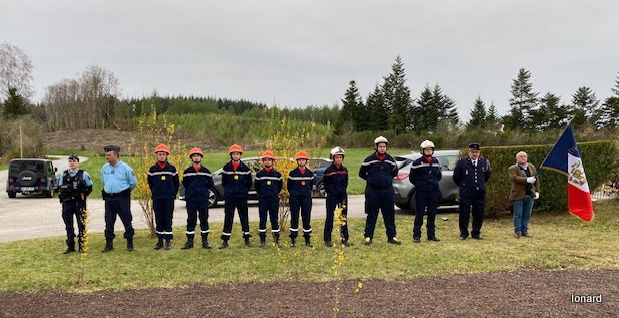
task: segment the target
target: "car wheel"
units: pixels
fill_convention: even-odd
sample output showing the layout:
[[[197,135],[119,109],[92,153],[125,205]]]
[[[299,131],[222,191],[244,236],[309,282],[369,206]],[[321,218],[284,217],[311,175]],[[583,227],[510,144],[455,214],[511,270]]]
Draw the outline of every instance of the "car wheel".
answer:
[[[17,193],[15,192],[9,191],[11,192],[6,192],[8,193],[8,197],[11,198],[16,198]]]
[[[209,189],[209,208],[211,208],[216,207],[218,200],[219,200],[217,195],[216,192],[211,189]]]
[[[410,196],[409,201],[409,211],[414,214],[416,211],[415,200],[416,194],[414,193]]]
[[[326,193],[326,192],[323,181],[322,183],[321,181],[317,186],[317,193],[319,197],[324,198],[327,196]]]

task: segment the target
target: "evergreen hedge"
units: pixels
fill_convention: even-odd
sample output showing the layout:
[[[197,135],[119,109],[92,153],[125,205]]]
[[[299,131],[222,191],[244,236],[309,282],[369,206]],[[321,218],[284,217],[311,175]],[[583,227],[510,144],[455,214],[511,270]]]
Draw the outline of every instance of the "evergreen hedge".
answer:
[[[538,170],[541,188],[540,199],[535,202],[535,211],[567,210],[567,176],[561,174],[554,171],[540,168],[542,162],[551,149],[553,145],[543,145],[502,146],[482,147],[482,155],[491,161],[492,176],[487,186],[486,203],[486,215],[496,216],[510,212],[511,203],[509,199],[509,194],[511,183],[507,174],[507,168],[515,163],[515,154],[521,150],[527,152],[529,162],[535,165]],[[578,143],[591,193],[593,192],[605,182],[612,179],[619,172],[619,147],[616,141],[610,140]],[[468,153],[465,148],[462,153]]]

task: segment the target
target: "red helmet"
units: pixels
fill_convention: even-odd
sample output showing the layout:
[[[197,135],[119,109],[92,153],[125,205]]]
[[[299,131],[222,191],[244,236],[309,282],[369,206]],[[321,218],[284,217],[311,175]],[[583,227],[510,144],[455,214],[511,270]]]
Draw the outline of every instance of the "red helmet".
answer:
[[[302,159],[309,159],[309,157],[308,153],[304,150],[301,150],[297,152],[295,156],[295,160]]]
[[[261,156],[261,159],[269,158],[273,160],[275,160],[276,159],[272,151],[271,150],[267,150],[263,152]]]
[[[156,146],[154,150],[155,153],[161,152],[165,152],[169,155],[170,154],[170,150],[169,147],[164,144],[160,144]]]
[[[243,152],[243,151],[242,147],[236,144],[234,144],[229,147],[228,152],[230,154],[234,152],[238,152],[242,154]]]
[[[194,154],[198,154],[202,156],[203,158],[204,154],[201,148],[197,147],[193,147],[189,152],[189,157],[191,158]]]

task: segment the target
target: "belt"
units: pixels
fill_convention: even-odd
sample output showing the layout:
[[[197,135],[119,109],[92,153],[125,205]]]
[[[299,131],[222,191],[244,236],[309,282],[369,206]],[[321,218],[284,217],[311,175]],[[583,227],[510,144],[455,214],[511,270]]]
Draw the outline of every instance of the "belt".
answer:
[[[104,192],[103,194],[105,199],[106,198],[111,198],[126,197],[130,197],[131,191],[129,188],[118,193],[110,193]]]

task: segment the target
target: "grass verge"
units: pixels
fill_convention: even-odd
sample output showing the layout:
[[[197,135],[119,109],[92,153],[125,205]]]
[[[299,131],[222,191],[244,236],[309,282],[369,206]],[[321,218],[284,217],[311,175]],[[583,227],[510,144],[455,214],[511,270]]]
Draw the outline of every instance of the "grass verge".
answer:
[[[315,247],[243,248],[239,225],[235,224],[230,248],[224,250],[195,248],[187,251],[180,249],[185,240],[182,227],[175,228],[174,248],[169,251],[152,251],[155,240],[149,237],[146,231],[137,231],[135,252],[127,252],[118,232],[114,251],[106,254],[99,253],[104,244],[103,234],[98,233],[91,234],[91,252],[86,256],[84,281],[76,288],[74,283],[80,269],[80,256],[76,254],[63,255],[64,237],[48,238],[0,244],[0,291],[28,291],[49,290],[92,291],[185,286],[195,284],[205,285],[252,282],[295,281],[333,281],[332,269],[336,250],[322,246],[323,221],[313,221]],[[533,215],[530,226],[532,238],[516,239],[512,237],[511,219],[487,220],[482,230],[485,240],[458,241],[458,222],[456,214],[439,214],[436,233],[443,241],[412,244],[410,236],[412,216],[398,214],[396,222],[403,245],[393,246],[386,243],[383,224],[379,220],[373,246],[362,245],[364,219],[351,219],[350,228],[352,247],[346,248],[339,278],[362,280],[371,279],[400,280],[420,276],[520,270],[619,269],[619,201],[595,202],[596,218],[592,223],[584,223],[566,213]],[[210,239],[213,245],[218,244],[222,224],[211,224],[212,233]],[[257,224],[251,225],[254,244],[257,240]],[[441,217],[448,217],[449,221],[441,221]],[[283,242],[287,243],[287,236],[283,234]]]

